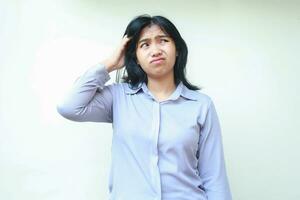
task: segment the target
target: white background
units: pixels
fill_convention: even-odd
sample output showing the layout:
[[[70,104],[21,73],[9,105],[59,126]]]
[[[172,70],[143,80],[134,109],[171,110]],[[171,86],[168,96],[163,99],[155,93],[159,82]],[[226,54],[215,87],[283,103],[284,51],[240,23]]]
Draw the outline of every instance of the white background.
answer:
[[[203,87],[203,92],[211,96],[215,103],[222,127],[226,162],[233,198],[237,200],[300,200],[300,170],[299,92],[300,86],[298,78],[300,74],[300,1],[260,0],[222,0],[174,1],[151,1],[143,2],[139,0],[120,1],[72,0],[1,0],[0,5],[0,200],[103,200],[108,198],[108,178],[112,130],[110,124],[71,122],[61,117],[56,111],[56,104],[62,99],[77,77],[92,65],[96,64],[109,55],[120,40],[129,21],[137,15],[146,13],[166,16],[177,26],[189,48],[189,58],[187,68],[187,74],[190,82]],[[111,83],[115,76],[112,72]]]

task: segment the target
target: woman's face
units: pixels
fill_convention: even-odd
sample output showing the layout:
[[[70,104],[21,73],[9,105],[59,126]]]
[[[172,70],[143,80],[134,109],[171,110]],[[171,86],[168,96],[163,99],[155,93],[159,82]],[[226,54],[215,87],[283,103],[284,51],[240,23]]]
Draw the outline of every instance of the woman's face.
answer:
[[[163,32],[161,28],[157,25],[153,24],[144,28],[140,33],[140,37],[137,44],[136,51],[137,61],[146,74],[147,74],[148,78],[154,79],[158,79],[170,77],[170,76],[174,77],[174,66],[176,59],[176,47],[173,39]]]

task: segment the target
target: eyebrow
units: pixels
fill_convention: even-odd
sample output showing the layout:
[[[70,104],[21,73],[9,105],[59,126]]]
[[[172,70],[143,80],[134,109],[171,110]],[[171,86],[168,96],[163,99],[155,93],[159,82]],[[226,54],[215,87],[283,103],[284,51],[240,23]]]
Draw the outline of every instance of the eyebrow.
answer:
[[[156,38],[154,39],[161,38],[170,38],[170,36],[166,35],[158,35],[154,37]],[[145,38],[140,40],[139,39],[138,44],[139,44],[146,41],[150,40],[150,38]]]

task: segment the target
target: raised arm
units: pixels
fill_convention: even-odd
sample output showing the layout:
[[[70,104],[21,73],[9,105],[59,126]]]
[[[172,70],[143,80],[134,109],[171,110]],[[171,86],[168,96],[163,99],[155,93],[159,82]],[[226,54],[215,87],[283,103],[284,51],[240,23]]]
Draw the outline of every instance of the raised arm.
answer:
[[[112,122],[112,112],[113,90],[113,85],[104,86],[106,82],[110,79],[108,72],[103,64],[99,64],[92,67],[79,78],[77,80],[74,85],[72,89],[66,97],[61,103],[57,105],[57,111],[64,117],[70,120],[82,122],[86,121],[99,122]]]
[[[112,123],[113,92],[114,94],[114,84],[110,85],[104,85],[110,79],[109,72],[118,69],[122,68],[124,65],[124,52],[127,43],[130,39],[125,35],[120,44],[111,57],[96,65],[92,67],[83,74],[75,83],[72,89],[63,101],[57,105],[57,111],[64,117],[70,120],[82,122],[86,121],[97,122],[105,122]]]

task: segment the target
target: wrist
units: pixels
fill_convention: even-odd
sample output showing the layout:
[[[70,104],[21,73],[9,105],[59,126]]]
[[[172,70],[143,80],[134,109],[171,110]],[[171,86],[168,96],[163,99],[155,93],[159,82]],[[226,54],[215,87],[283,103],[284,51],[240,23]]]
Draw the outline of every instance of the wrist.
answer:
[[[106,69],[109,73],[114,70],[114,65],[112,64],[111,63],[109,60],[106,60],[100,63],[104,65]]]

